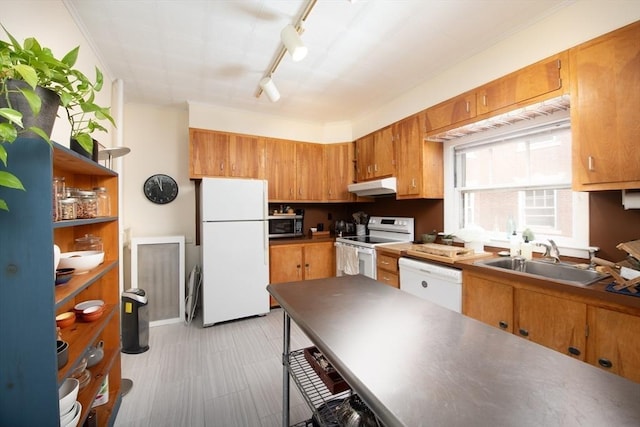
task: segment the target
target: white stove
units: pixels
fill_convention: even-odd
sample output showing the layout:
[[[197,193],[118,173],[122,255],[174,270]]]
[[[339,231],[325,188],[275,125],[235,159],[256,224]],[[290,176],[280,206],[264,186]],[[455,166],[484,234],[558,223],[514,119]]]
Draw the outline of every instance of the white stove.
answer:
[[[344,258],[349,256],[343,252],[343,247],[356,249],[346,249],[352,251],[357,251],[358,259],[358,273],[376,279],[376,254],[375,247],[386,244],[404,242],[409,242],[414,240],[414,218],[402,217],[383,217],[373,216],[369,218],[368,227],[369,233],[364,236],[348,236],[336,238],[336,257],[337,275],[341,276],[345,274],[356,274],[351,267],[344,268],[346,262]]]

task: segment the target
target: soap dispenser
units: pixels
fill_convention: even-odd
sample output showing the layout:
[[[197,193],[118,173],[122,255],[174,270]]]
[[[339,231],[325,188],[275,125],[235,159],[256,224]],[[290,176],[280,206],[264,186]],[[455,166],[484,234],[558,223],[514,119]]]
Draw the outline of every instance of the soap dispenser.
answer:
[[[521,256],[527,260],[531,260],[532,258],[532,245],[529,241],[528,236],[525,236],[524,241],[525,242],[521,244]]]

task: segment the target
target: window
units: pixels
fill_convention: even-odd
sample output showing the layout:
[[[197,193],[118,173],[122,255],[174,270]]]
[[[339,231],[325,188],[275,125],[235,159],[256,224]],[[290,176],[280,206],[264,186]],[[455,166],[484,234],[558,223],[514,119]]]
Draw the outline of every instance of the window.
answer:
[[[559,119],[544,118],[527,123],[469,136],[445,143],[445,166],[445,173],[449,175],[445,188],[445,229],[449,232],[472,226],[480,226],[491,235],[491,245],[502,246],[508,241],[510,230],[514,225],[519,235],[527,227],[534,232],[536,240],[542,241],[551,238],[560,245],[584,249],[588,244],[588,199],[586,194],[571,191],[571,135],[570,122],[566,113]]]

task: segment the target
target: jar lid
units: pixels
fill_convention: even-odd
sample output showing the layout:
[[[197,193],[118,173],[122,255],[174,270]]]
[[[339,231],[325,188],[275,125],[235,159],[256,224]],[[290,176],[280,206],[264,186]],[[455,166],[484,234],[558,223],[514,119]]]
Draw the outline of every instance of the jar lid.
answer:
[[[78,201],[74,198],[67,198],[59,200],[59,203],[64,204],[70,204],[75,203]]]
[[[95,191],[83,190],[78,190],[74,192],[73,191],[73,195],[77,197],[81,197],[85,198],[94,197],[96,196],[96,192]]]
[[[76,242],[81,243],[90,243],[94,242],[97,243],[102,241],[103,240],[99,237],[91,234],[85,234],[85,236],[75,239]]]
[[[107,191],[106,187],[94,187],[93,190],[97,192],[98,191]]]

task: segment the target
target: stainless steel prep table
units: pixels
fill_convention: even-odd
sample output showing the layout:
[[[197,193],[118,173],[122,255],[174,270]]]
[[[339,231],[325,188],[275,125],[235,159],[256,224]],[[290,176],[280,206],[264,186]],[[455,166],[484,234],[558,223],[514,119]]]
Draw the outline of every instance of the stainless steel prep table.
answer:
[[[386,426],[621,426],[640,426],[640,385],[536,344],[484,324],[361,275],[269,285],[267,289],[284,310],[283,387],[283,425],[289,424],[289,379],[288,368],[290,320],[294,321],[326,357]]]

